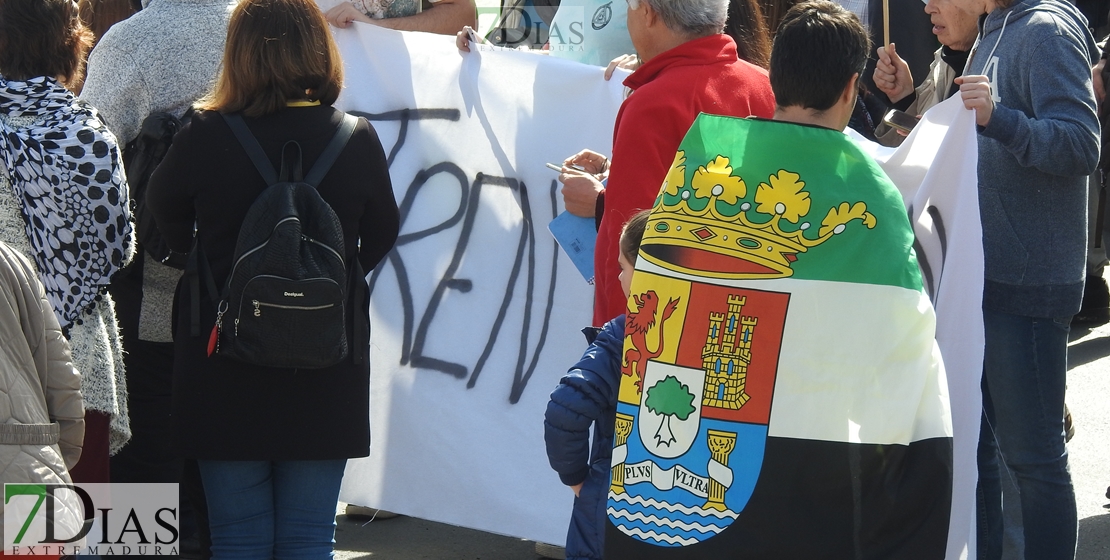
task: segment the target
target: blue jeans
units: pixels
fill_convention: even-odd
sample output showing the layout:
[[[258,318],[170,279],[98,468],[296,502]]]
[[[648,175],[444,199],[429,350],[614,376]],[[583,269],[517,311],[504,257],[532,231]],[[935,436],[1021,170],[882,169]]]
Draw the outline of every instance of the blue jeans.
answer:
[[[983,560],[996,560],[1002,556],[1002,509],[999,458],[1014,474],[1019,491],[1027,558],[1065,559],[1074,557],[1077,537],[1077,510],[1067,459],[1063,424],[1068,330],[1068,319],[1034,318],[984,311],[985,342],[984,371],[982,383],[984,408],[978,453],[978,557]]]
[[[198,461],[208,502],[213,559],[304,560],[332,559],[334,549],[335,515],[346,459],[310,461]]]

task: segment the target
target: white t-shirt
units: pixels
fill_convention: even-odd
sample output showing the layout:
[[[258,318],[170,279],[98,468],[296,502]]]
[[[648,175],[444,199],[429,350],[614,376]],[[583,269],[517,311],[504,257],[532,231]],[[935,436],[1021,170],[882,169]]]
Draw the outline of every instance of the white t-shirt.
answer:
[[[557,12],[549,28],[549,47],[551,55],[592,65],[605,66],[614,58],[623,54],[630,54],[634,51],[627,27],[627,9],[625,3],[619,0],[564,0],[560,4]]]

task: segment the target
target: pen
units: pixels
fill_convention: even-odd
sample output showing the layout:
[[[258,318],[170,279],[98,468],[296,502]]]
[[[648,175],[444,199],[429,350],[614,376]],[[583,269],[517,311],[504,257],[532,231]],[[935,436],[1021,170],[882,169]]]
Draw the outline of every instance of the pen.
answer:
[[[562,166],[557,165],[552,163],[545,163],[545,166],[555,171],[562,172]],[[585,168],[576,164],[566,165],[567,168],[582,172],[586,172]]]

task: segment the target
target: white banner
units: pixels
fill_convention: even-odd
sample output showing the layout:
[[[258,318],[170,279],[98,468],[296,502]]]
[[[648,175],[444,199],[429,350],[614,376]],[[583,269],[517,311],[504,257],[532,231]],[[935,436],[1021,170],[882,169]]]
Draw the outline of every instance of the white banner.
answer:
[[[555,171],[545,168],[585,148],[610,154],[613,123],[624,92],[619,77],[605,82],[601,69],[521,51],[459,53],[452,37],[392,31],[356,23],[350,30],[334,29],[344,58],[346,85],[337,107],[367,117],[376,128],[387,155],[403,226],[395,249],[372,275],[372,456],[349,462],[341,500],[427,519],[561,545],[565,538],[574,495],[548,466],[543,437],[543,417],[550,392],[587,347],[580,329],[590,323],[593,291],[552,239],[546,225],[563,209]]]
[[[977,181],[977,139],[973,113],[964,108],[960,99],[956,96],[929,110],[897,151],[871,144],[867,146],[903,194],[917,238],[915,246],[925,285],[932,298],[937,316],[937,340],[943,354],[948,381],[953,424],[954,468],[952,509],[947,559],[975,558],[975,491],[977,483],[976,453],[981,415],[981,381],[984,339],[982,319],[983,259]]]

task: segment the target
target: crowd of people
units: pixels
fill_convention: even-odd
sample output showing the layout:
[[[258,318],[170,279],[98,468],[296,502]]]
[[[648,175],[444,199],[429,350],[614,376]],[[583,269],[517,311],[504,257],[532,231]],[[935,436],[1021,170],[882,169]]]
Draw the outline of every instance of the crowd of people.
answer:
[[[343,357],[314,374],[219,356],[239,333],[224,322],[228,288],[244,253],[238,242],[259,196],[278,185],[309,182],[332,212],[342,241],[335,252],[354,279],[373,269],[394,246],[400,223],[385,155],[374,129],[362,118],[350,129],[344,114],[332,107],[342,86],[343,65],[329,28],[364,24],[456,36],[458,48],[467,52],[477,20],[473,0],[353,0],[323,11],[311,0],[92,0],[4,0],[0,5],[0,287],[4,300],[0,385],[13,404],[0,419],[0,470],[4,481],[179,482],[189,514],[181,520],[202,558],[329,557],[334,543],[334,514],[346,460],[369,455],[368,305],[365,281],[355,279],[342,288]],[[848,127],[888,147],[901,144],[907,129],[885,118],[891,109],[913,118],[953,95],[975,114],[978,133],[978,186],[985,256],[983,406],[979,451],[978,558],[1002,558],[1002,476],[1016,479],[1027,558],[1071,558],[1076,548],[1076,508],[1067,461],[1064,393],[1068,328],[1074,315],[1092,324],[1110,320],[1110,295],[1100,274],[1107,257],[1094,227],[1099,188],[1101,75],[1105,58],[1094,36],[1110,8],[1094,1],[1077,8],[1064,0],[927,0],[924,4],[871,2],[772,0],[633,0],[593,26],[582,48],[561,48],[572,18],[601,12],[604,2],[535,1],[530,4],[545,19],[549,53],[588,64],[629,69],[628,94],[616,117],[611,155],[585,150],[567,157],[559,176],[566,210],[596,222],[594,326],[597,338],[553,394],[545,423],[550,464],[578,496],[584,485],[606,486],[629,283],[644,225],[681,140],[699,113],[777,120],[841,131]],[[128,154],[165,113],[186,122],[141,193],[129,188]],[[565,557],[602,558],[605,517],[604,491],[576,501]],[[802,65],[813,44],[822,44],[829,63]],[[156,243],[188,258],[184,265],[152,250]],[[318,159],[332,166],[321,178],[311,172]],[[885,14],[892,42],[882,41]],[[291,145],[299,157],[287,170]]]

